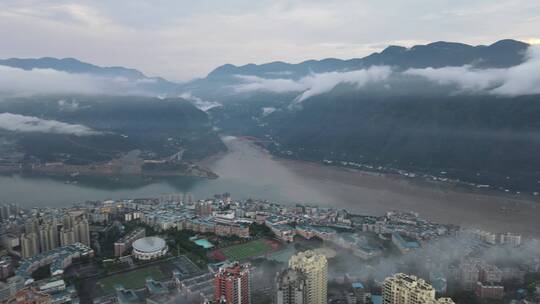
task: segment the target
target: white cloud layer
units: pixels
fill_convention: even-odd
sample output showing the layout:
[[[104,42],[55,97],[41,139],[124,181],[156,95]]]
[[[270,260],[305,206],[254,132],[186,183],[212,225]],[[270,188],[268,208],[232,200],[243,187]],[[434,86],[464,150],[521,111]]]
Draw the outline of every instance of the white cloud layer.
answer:
[[[404,77],[420,77],[439,85],[455,85],[460,93],[476,93],[509,96],[540,94],[540,44],[529,47],[525,62],[519,65],[508,68],[501,68],[479,69],[469,65],[454,67],[411,69],[399,73],[386,66],[375,66],[370,68],[355,71],[312,74],[298,80],[282,78],[264,78],[248,75],[238,75],[241,83],[232,87],[236,93],[245,93],[257,91],[278,93],[301,92],[295,99],[295,103],[299,103],[311,97],[329,92],[341,83],[348,84],[361,88],[371,84],[387,82],[393,75],[401,77],[394,79],[398,81]]]
[[[273,113],[277,110],[275,107],[263,107],[262,110],[262,116],[265,117]]]
[[[267,92],[280,93],[297,92],[305,90],[308,88],[305,83],[302,83],[302,81],[297,81],[290,79],[286,79],[282,78],[274,79],[264,78],[256,76],[250,75],[237,75],[236,77],[243,83],[233,86],[233,90],[237,93],[246,93],[258,91]]]
[[[9,113],[0,113],[0,129],[17,132],[37,132],[42,133],[65,134],[80,136],[98,135],[102,133],[79,124],[71,124],[53,120],[46,120],[36,117]]]
[[[540,94],[540,46],[532,46],[528,48],[527,60],[523,63],[513,67],[501,69],[477,69],[470,66],[416,69],[410,69],[404,72],[405,75],[419,76],[442,85],[455,85],[461,90],[465,92],[474,92],[510,96]]]
[[[299,103],[311,97],[331,91],[338,85],[341,83],[355,85],[358,89],[370,83],[374,83],[386,80],[391,75],[392,71],[390,67],[386,66],[376,66],[365,69],[348,72],[335,72],[316,74],[308,76],[301,80],[308,85],[308,89],[301,94],[297,99]]]
[[[199,109],[206,112],[207,111],[213,108],[223,106],[220,103],[211,101],[204,100],[196,96],[194,96],[189,92],[185,93],[182,93],[182,94],[178,96],[189,101]]]
[[[375,66],[367,69],[345,72],[334,72],[314,74],[309,75],[298,80],[288,79],[268,79],[255,76],[241,75],[236,76],[244,83],[233,86],[234,91],[238,93],[244,93],[258,91],[279,93],[296,92],[303,92],[295,98],[295,102],[301,102],[308,98],[328,92],[332,90],[338,85],[343,83],[353,85],[360,88],[368,84],[386,80],[392,73],[392,69],[387,66]]]
[[[137,89],[137,83],[121,77],[102,77],[85,74],[75,74],[49,69],[41,69],[25,70],[4,66],[0,66],[0,94],[17,96],[22,95],[69,93],[90,94],[111,94],[115,95],[138,94],[145,94],[141,90]]]

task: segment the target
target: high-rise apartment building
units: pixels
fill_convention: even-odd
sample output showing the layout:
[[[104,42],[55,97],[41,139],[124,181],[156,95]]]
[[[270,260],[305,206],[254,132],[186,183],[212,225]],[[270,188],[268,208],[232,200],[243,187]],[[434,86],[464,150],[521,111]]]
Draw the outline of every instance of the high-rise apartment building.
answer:
[[[58,237],[58,231],[56,225],[50,224],[44,224],[39,227],[39,233],[40,251],[43,252],[51,250],[57,248],[59,244]]]
[[[65,246],[73,244],[77,242],[76,231],[72,228],[62,228],[60,231],[60,240],[61,246]]]
[[[212,206],[212,202],[210,201],[200,201],[195,204],[195,208],[196,212],[199,216],[208,216],[212,214],[213,207]]]
[[[62,246],[73,244],[77,242],[81,243],[85,245],[90,246],[90,239],[89,224],[87,219],[82,216],[77,217],[69,215],[65,215],[63,219],[63,226],[60,232],[60,242]]]
[[[308,250],[297,254],[291,257],[289,261],[289,268],[300,271],[306,276],[306,295],[307,303],[312,304],[327,304],[327,261],[325,255],[317,254],[313,251]]]
[[[90,241],[89,224],[87,219],[81,219],[74,224],[74,228],[76,236],[77,242],[79,242],[85,245],[90,246]]]
[[[39,228],[39,220],[36,218],[30,218],[25,221],[25,232],[26,234],[33,233],[37,233]]]
[[[497,265],[484,263],[479,266],[480,271],[479,274],[479,281],[483,282],[496,283],[501,283],[502,281],[503,275],[503,271],[496,266]]]
[[[65,215],[64,215],[62,223],[63,227],[64,228],[68,229],[72,228],[72,227],[74,223],[74,217],[68,214],[67,214]]]
[[[475,293],[478,298],[483,299],[490,299],[501,300],[504,296],[504,286],[498,283],[488,282],[487,283],[477,282],[477,285],[475,289]]]
[[[0,220],[4,220],[8,219],[11,215],[10,209],[8,205],[0,205]]]
[[[13,273],[13,261],[11,257],[6,255],[7,256],[4,256],[0,257],[0,280],[4,280],[11,276]]]
[[[389,277],[384,280],[382,292],[383,304],[450,304],[454,303],[451,299],[445,298],[435,299],[435,289],[425,281],[414,276],[401,273],[398,273],[391,277]]]
[[[0,206],[0,216],[2,220],[5,220],[12,216],[16,216],[20,212],[20,208],[18,205],[14,204],[4,204]]]
[[[347,303],[364,304],[368,302],[367,298],[367,294],[364,285],[360,282],[356,282],[351,284],[352,290],[351,289],[352,292],[349,298],[349,299],[352,300]]]
[[[245,304],[251,304],[251,281],[250,268],[249,264],[240,264],[236,262],[222,267],[221,267],[214,277],[214,300],[216,303]]]
[[[518,234],[509,233],[505,233],[500,235],[500,244],[506,245],[510,245],[515,247],[519,247],[522,243],[522,236]]]
[[[275,303],[280,304],[307,304],[307,289],[306,276],[301,272],[303,271],[287,268],[278,276],[276,284],[276,299]]]
[[[24,259],[32,257],[40,253],[39,238],[37,234],[32,232],[33,233],[28,233],[22,234],[20,241],[21,241],[21,254]]]

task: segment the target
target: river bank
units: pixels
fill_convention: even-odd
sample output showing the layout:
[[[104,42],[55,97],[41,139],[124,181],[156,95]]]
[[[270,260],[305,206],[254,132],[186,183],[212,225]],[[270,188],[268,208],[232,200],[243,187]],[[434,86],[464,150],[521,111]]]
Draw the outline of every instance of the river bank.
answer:
[[[335,199],[332,204],[335,207],[345,208],[366,214],[380,214],[390,210],[415,211],[427,218],[442,223],[456,224],[464,227],[479,228],[497,232],[503,232],[507,231],[540,236],[540,206],[537,202],[518,198],[512,198],[495,194],[491,195],[474,193],[439,185],[423,185],[417,182],[412,182],[401,177],[369,174],[351,171],[334,167],[328,167],[295,161],[278,160],[304,179],[308,179],[317,189],[329,192]]]
[[[235,199],[265,199],[285,204],[304,203],[347,209],[354,213],[380,215],[391,210],[415,211],[425,218],[442,223],[457,224],[466,227],[474,227],[497,232],[513,232],[540,237],[540,203],[515,195],[503,195],[483,190],[477,193],[439,183],[420,182],[403,177],[361,171],[299,161],[294,161],[276,158],[250,141],[233,137],[223,137],[229,151],[208,159],[201,164],[218,175],[217,179],[182,177],[113,182],[109,179],[98,177],[89,181],[66,184],[63,178],[25,176],[21,175],[0,176],[0,202],[18,203],[24,206],[65,206],[86,200],[125,199],[147,197],[157,197],[174,193],[190,194],[196,199],[204,199],[219,193],[230,192]]]
[[[496,232],[514,232],[532,236],[540,236],[540,203],[524,196],[502,194],[499,192],[486,190],[474,191],[441,182],[425,182],[396,175],[368,172],[295,160],[277,158],[271,155],[259,146],[242,139],[240,145],[249,145],[258,150],[259,156],[271,159],[287,170],[293,175],[293,179],[300,181],[297,191],[306,193],[306,188],[311,189],[320,196],[316,201],[328,206],[347,209],[358,213],[379,215],[391,210],[410,211],[419,212],[423,217],[442,223],[456,224],[465,227],[485,229]],[[292,189],[286,188],[287,196],[297,196],[293,185]],[[308,195],[306,202],[313,199],[312,195]]]

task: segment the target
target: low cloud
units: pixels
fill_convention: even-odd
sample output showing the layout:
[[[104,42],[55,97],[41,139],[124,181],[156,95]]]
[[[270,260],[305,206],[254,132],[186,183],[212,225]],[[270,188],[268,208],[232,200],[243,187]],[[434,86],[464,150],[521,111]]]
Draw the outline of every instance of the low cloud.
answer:
[[[530,265],[537,258],[540,247],[540,240],[528,239],[519,247],[497,245],[493,246],[488,246],[470,236],[459,235],[452,237],[445,237],[429,242],[410,254],[384,257],[371,263],[358,263],[357,259],[344,255],[338,256],[339,262],[347,267],[346,272],[354,279],[366,281],[372,278],[380,282],[387,277],[399,272],[408,272],[429,280],[429,272],[439,273],[449,280],[454,276],[452,270],[456,262],[470,258],[476,258],[499,267],[514,267]],[[335,279],[343,278],[344,274],[341,268],[338,272],[330,270],[329,277]]]
[[[262,116],[265,117],[271,114],[277,110],[275,107],[263,107],[262,110]]]
[[[493,90],[492,92],[498,94],[511,95],[534,94],[540,94],[540,45],[536,45],[529,47],[527,57],[528,55],[528,60],[522,64],[508,69],[505,76],[506,76],[504,83],[499,87]]]
[[[265,92],[281,93],[298,92],[306,90],[307,88],[306,84],[302,82],[302,79],[297,81],[290,79],[286,79],[282,78],[274,79],[262,78],[257,76],[245,75],[237,75],[236,77],[243,83],[233,86],[234,91],[237,93],[246,93],[258,91]]]
[[[405,75],[419,76],[438,84],[445,85],[456,85],[462,92],[485,93],[497,95],[512,96],[536,94],[540,94],[540,46],[531,46],[528,50],[526,61],[519,65],[508,68],[486,69],[478,69],[471,66],[434,68],[414,69],[410,69],[404,72]]]
[[[331,91],[338,85],[342,83],[354,85],[359,88],[364,86],[369,83],[374,83],[386,80],[392,73],[392,69],[388,66],[376,66],[366,69],[347,72],[334,72],[317,74],[308,76],[302,79],[308,86],[309,88],[296,98],[296,102],[301,102],[311,97]]]
[[[484,69],[482,70],[473,68],[472,66],[466,65],[467,66],[455,67],[432,68],[416,69],[410,69],[404,72],[405,75],[418,76],[425,78],[440,85],[457,85],[460,90],[469,92],[473,91],[478,92],[489,90],[501,85],[502,78],[505,71],[502,69]]]
[[[240,83],[232,87],[236,93],[262,92],[285,93],[300,92],[292,104],[298,104],[311,97],[329,92],[340,84],[349,84],[361,88],[371,84],[382,83],[387,90],[391,90],[390,83],[403,81],[404,77],[417,77],[438,85],[455,86],[459,93],[472,94],[487,94],[509,96],[540,94],[540,45],[534,45],[528,48],[525,61],[521,64],[507,68],[494,68],[482,69],[469,65],[453,67],[410,69],[400,73],[387,66],[374,66],[366,69],[344,72],[331,72],[308,75],[298,80],[287,78],[265,78],[249,75],[236,75]],[[422,91],[422,86],[417,89]]]
[[[59,134],[66,134],[79,136],[100,135],[101,133],[83,125],[66,123],[54,120],[47,120],[32,116],[27,116],[9,113],[0,113],[0,129],[17,132],[33,132]]]
[[[10,96],[24,96],[40,94],[91,94],[134,95],[144,95],[145,93],[137,88],[138,81],[131,81],[122,77],[103,77],[85,74],[75,74],[49,69],[39,69],[25,70],[4,66],[0,66],[0,94]]]
[[[222,106],[223,105],[217,102],[207,101],[195,96],[188,92],[189,93],[182,93],[182,94],[178,96],[180,97],[187,100],[191,102],[199,109],[206,112],[207,111],[213,108]]]
[[[309,75],[298,80],[286,79],[282,78],[276,79],[270,79],[247,75],[236,75],[243,83],[233,86],[234,91],[238,93],[244,93],[258,91],[279,93],[298,92],[302,92],[294,101],[299,103],[311,97],[329,92],[341,83],[353,85],[359,88],[371,83],[380,82],[386,80],[392,73],[392,69],[388,66],[375,66],[367,69],[345,72],[333,72],[314,74]]]
[[[288,76],[294,74],[292,73],[294,72],[286,70],[288,71],[280,71],[268,72],[264,73],[267,75],[278,76]]]

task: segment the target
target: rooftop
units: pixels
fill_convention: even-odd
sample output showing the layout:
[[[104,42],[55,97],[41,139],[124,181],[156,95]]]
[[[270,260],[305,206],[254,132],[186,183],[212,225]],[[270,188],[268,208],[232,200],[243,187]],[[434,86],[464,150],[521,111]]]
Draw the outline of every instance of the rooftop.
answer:
[[[158,237],[146,237],[139,239],[132,244],[133,248],[138,251],[143,252],[153,252],[161,250],[166,247],[166,244],[164,240]]]

